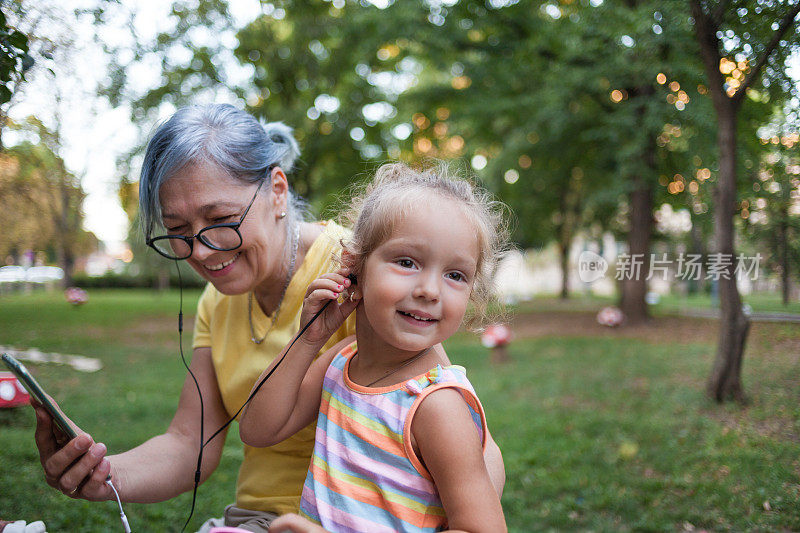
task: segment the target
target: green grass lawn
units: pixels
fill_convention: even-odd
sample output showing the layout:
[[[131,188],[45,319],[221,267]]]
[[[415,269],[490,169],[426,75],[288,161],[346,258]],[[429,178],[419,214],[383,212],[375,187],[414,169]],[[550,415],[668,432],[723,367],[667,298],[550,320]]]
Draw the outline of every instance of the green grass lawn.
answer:
[[[750,305],[754,312],[777,313],[791,313],[800,314],[800,301],[791,301],[784,306],[780,293],[764,292],[762,293],[754,293],[742,296],[743,302]],[[718,308],[720,303],[712,301],[710,295],[702,294],[695,294],[683,295],[672,294],[663,296],[655,308],[663,311],[675,310],[682,310],[694,308]]]
[[[575,290],[566,301],[561,299],[556,295],[540,295],[527,302],[519,303],[518,308],[523,311],[535,310],[539,311],[550,310],[597,310],[604,305],[618,305],[618,298],[614,296],[599,296],[591,294],[581,294]],[[696,293],[687,295],[671,294],[660,296],[658,303],[650,306],[651,313],[655,315],[673,314],[693,310],[706,310],[719,308],[719,302],[712,299],[710,295],[702,293]],[[800,301],[791,301],[785,306],[779,293],[771,292],[760,292],[741,296],[743,302],[750,305],[753,312],[772,313],[787,313],[800,314]]]
[[[511,347],[512,363],[493,368],[474,334],[460,333],[447,343],[452,360],[465,366],[484,404],[492,433],[503,451],[508,476],[503,502],[510,530],[520,532],[556,530],[605,531],[674,531],[678,530],[753,531],[800,530],[800,328],[790,324],[754,324],[748,345],[742,380],[751,402],[745,407],[712,404],[701,392],[714,352],[713,342],[696,333],[700,326],[692,322],[693,334],[626,335],[624,330],[596,334],[576,327],[568,336],[545,335],[527,339],[518,338]],[[0,344],[100,357],[104,364],[102,371],[89,375],[56,365],[28,365],[69,416],[115,453],[127,449],[164,430],[173,414],[185,371],[178,356],[176,332],[177,292],[91,291],[88,305],[71,309],[59,293],[0,297]],[[34,417],[31,409],[0,410],[0,519],[45,520],[49,531],[113,531],[120,528],[115,503],[74,501],[46,486],[33,442]],[[220,467],[199,492],[193,527],[231,503],[241,450],[234,430],[228,438]],[[189,511],[190,494],[161,504],[124,505],[134,531],[178,531]],[[199,292],[185,293],[184,305],[189,323]],[[547,310],[524,317],[534,322],[548,315]],[[191,331],[184,334],[184,348],[190,347]]]

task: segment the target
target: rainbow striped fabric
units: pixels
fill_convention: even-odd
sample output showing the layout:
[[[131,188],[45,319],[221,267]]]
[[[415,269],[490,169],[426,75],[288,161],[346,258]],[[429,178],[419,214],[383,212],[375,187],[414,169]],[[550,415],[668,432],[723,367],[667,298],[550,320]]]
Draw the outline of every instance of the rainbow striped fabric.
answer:
[[[301,497],[300,513],[332,532],[430,532],[442,530],[448,521],[432,478],[413,451],[411,443],[411,421],[420,402],[431,393],[442,388],[454,388],[459,390],[467,403],[485,446],[486,425],[483,409],[461,366],[438,367],[409,381],[391,386],[367,388],[350,381],[348,374],[349,362],[358,351],[354,343],[335,356],[325,375],[314,450]]]

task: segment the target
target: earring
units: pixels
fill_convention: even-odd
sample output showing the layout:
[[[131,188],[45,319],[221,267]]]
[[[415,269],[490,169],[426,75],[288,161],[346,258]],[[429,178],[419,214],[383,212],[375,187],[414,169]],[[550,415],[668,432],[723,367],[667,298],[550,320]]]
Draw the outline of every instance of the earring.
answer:
[[[279,217],[277,218],[281,219],[285,218],[287,214],[285,211],[282,211],[279,215]]]

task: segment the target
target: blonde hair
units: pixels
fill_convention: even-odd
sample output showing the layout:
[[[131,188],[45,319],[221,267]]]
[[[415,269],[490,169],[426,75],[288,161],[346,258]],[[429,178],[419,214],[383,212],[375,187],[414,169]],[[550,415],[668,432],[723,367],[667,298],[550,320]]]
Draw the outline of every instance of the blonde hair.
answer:
[[[425,198],[438,197],[455,201],[474,224],[478,240],[479,253],[476,273],[470,298],[473,308],[466,320],[468,326],[476,329],[487,316],[487,312],[493,293],[493,276],[498,261],[506,249],[508,241],[507,208],[503,203],[495,200],[489,192],[454,173],[443,163],[431,168],[418,170],[401,163],[390,163],[380,167],[371,181],[364,187],[350,196],[350,207],[343,214],[343,224],[352,228],[352,237],[341,244],[351,259],[347,265],[353,273],[360,273],[367,258],[377,247],[390,237],[397,223]]]

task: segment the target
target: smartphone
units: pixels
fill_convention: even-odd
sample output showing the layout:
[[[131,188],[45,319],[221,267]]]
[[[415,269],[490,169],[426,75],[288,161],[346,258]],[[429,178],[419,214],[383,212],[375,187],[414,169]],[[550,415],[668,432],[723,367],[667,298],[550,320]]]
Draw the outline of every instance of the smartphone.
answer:
[[[28,371],[23,364],[18,361],[13,357],[4,353],[2,356],[2,361],[17,378],[33,398],[46,409],[61,430],[68,436],[70,440],[78,435],[68,422],[61,411],[45,393],[43,389]]]

